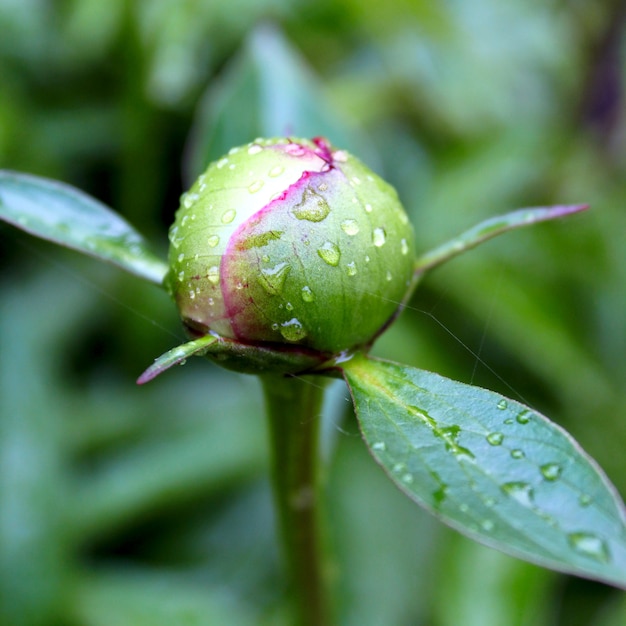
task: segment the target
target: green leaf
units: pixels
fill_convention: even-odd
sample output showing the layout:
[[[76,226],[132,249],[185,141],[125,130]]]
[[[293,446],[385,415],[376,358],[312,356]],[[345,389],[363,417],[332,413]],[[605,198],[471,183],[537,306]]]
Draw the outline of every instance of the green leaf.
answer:
[[[490,391],[453,381],[430,372],[358,356],[342,364],[344,375],[352,393],[362,433],[371,452],[395,483],[409,496],[455,529],[487,545],[540,565],[626,587],[626,512],[613,487],[603,473],[566,432],[527,406]]]
[[[117,214],[103,204],[84,193],[66,184],[26,174],[2,170],[0,174],[0,218],[31,234],[79,251],[94,257],[114,264],[139,277],[160,285],[168,269],[168,265],[152,254],[142,236]]]
[[[455,238],[424,254],[417,259],[415,266],[416,272],[421,273],[431,269],[480,244],[496,236],[514,229],[566,216],[587,209],[588,205],[582,204],[580,205],[560,205],[519,209],[504,215],[494,217],[483,221]]]
[[[190,183],[207,167],[208,163],[226,153],[230,148],[247,143],[257,137],[273,137],[292,136],[306,138],[324,135],[335,145],[353,151],[372,166],[374,158],[364,140],[359,137],[352,123],[338,114],[328,98],[323,87],[299,53],[278,29],[265,24],[252,32],[241,52],[226,70],[223,80],[210,86],[199,108],[196,121],[190,137],[190,150],[187,162],[187,178]]]

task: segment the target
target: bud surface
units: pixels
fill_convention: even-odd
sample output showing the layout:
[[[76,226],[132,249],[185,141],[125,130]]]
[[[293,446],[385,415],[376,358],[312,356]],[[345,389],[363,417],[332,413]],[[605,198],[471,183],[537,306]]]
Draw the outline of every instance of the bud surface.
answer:
[[[183,197],[170,232],[170,270],[166,282],[188,330],[196,336],[212,332],[242,343],[297,346],[330,355],[368,345],[395,315],[412,279],[414,259],[413,230],[393,188],[344,150],[334,150],[325,140],[259,139],[252,143],[232,150],[229,154],[210,165]]]

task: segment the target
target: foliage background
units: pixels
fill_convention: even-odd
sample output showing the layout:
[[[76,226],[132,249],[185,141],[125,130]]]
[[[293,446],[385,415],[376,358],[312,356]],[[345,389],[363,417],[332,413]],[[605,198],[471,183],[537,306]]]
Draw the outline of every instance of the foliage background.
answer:
[[[494,241],[429,275],[400,321],[377,344],[376,353],[521,398],[566,427],[603,466],[621,493],[626,493],[626,102],[626,13],[620,0],[470,0],[387,0],[382,4],[351,0],[234,0],[230,2],[179,0],[0,0],[0,166],[63,180],[87,191],[121,212],[165,254],[167,229],[183,190],[210,159],[259,135],[322,135],[357,154],[395,185],[414,221],[419,249],[433,246],[486,217],[521,206],[589,201],[593,211]],[[0,240],[0,623],[22,626],[281,624],[280,598],[283,587],[273,529],[265,434],[257,382],[196,360],[141,389],[132,381],[157,356],[183,339],[174,308],[163,293],[120,273],[2,227]],[[473,544],[439,525],[400,495],[364,451],[341,384],[334,388],[324,413],[329,492],[329,542],[335,547],[337,594],[343,625],[452,626],[581,625],[616,626],[626,621],[624,595],[603,585],[541,570]]]

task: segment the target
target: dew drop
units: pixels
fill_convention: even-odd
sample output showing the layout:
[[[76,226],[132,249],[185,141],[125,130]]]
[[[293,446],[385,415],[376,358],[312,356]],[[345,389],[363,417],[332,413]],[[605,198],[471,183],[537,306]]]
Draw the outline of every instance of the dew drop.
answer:
[[[281,323],[280,332],[284,339],[291,342],[296,342],[306,337],[306,331],[299,320],[293,317],[292,319],[282,324]]]
[[[308,286],[303,286],[301,292],[301,296],[303,301],[308,302],[312,302],[315,300],[315,296],[310,287]]]
[[[255,193],[259,191],[260,191],[264,184],[264,180],[259,179],[255,181],[250,185],[249,184],[248,191],[251,193]]]
[[[181,223],[181,227],[185,227],[186,224],[190,216],[186,215],[182,217]],[[184,204],[187,209],[191,205],[190,201],[188,206],[188,196],[185,196]]]
[[[223,213],[223,214],[221,219],[222,223],[227,224],[231,223],[235,218],[236,214],[236,212],[234,209],[230,209]]]
[[[498,432],[492,432],[487,435],[486,438],[489,444],[493,446],[497,446],[501,445],[504,439],[504,435],[502,433]]]
[[[273,167],[272,167],[268,173],[269,177],[276,177],[280,175],[284,172],[284,167],[280,166],[281,165],[277,165]]]
[[[372,211],[372,205],[368,203],[369,204],[365,204],[364,208],[367,213],[371,213]]]
[[[215,235],[212,235],[208,237],[207,242],[210,247],[213,248],[217,246],[219,242],[219,236]]]
[[[248,149],[248,154],[250,155],[254,155],[260,153],[263,149],[260,145],[256,144],[252,144]]]
[[[373,244],[377,247],[381,247],[385,244],[386,240],[386,235],[385,231],[382,227],[378,227],[374,229],[372,238]]]
[[[292,303],[291,302],[287,302],[285,305],[285,309],[289,311],[292,311],[294,308]]]
[[[392,281],[393,277],[390,271],[388,270],[386,273],[386,279],[388,282]]]
[[[520,449],[513,449],[510,454],[512,458],[517,459],[521,459],[525,457],[525,453]]]
[[[219,274],[219,270],[218,266],[212,266],[208,269],[207,273],[207,277],[209,281],[213,284],[217,284],[218,283],[220,278]]]
[[[504,410],[508,408],[508,403],[505,399],[501,399],[497,404],[497,408],[500,410]]]
[[[406,484],[411,484],[414,482],[414,478],[412,474],[410,473],[405,473],[401,478],[402,482]]]
[[[286,278],[292,267],[288,263],[283,262],[271,268],[266,268],[261,270],[260,281],[263,288],[271,295],[278,295],[282,292]]]
[[[181,283],[184,279],[185,275],[184,271],[180,271],[178,275],[178,279]]]
[[[326,264],[333,266],[337,266],[339,262],[341,254],[339,249],[337,245],[327,240],[318,250],[318,254]]]
[[[520,424],[527,424],[530,420],[530,411],[527,409],[523,409],[516,417],[516,421]]]
[[[365,262],[368,263],[370,262],[370,258],[367,254],[365,257]]]
[[[228,162],[228,159],[226,158],[222,158],[216,164],[218,169],[222,169]]]
[[[482,529],[488,532],[493,530],[494,528],[494,523],[492,520],[486,519],[481,524]]]
[[[548,463],[541,466],[540,470],[545,479],[549,481],[556,481],[561,476],[562,470],[561,466],[555,463]]]
[[[184,253],[180,253],[177,258],[178,262],[182,262],[184,260],[185,256],[185,254]]]
[[[194,291],[192,290],[190,291],[189,292],[189,296],[191,300],[195,299],[195,295],[196,295]]]
[[[519,503],[527,507],[532,506],[534,498],[534,492],[532,487],[528,483],[522,482],[509,482],[502,485],[502,490],[508,495],[515,499]]]
[[[593,533],[583,532],[576,532],[568,535],[568,540],[570,544],[578,553],[603,562],[608,562],[610,559],[609,549],[605,541]]]
[[[464,513],[467,513],[469,510],[469,506],[465,503],[463,503],[459,505],[459,510]]]
[[[356,235],[359,231],[359,226],[357,221],[353,219],[345,219],[341,224],[342,229],[347,235],[352,236]]]
[[[396,463],[392,468],[394,473],[399,473],[403,472],[406,468],[406,465],[403,463]]]
[[[372,449],[375,450],[380,451],[384,451],[386,450],[386,446],[385,442],[381,441],[372,444]]]
[[[582,507],[586,507],[589,506],[592,502],[592,498],[590,495],[586,494],[582,494],[579,498],[579,503]]]
[[[320,222],[324,220],[330,212],[330,207],[324,198],[315,192],[311,187],[307,187],[303,192],[302,201],[293,208],[292,212],[295,217],[300,220],[305,220],[313,222]]]
[[[347,264],[346,269],[348,276],[355,276],[357,273],[357,268],[355,262],[351,262]]]
[[[403,238],[401,241],[401,251],[402,255],[404,255],[408,254],[409,248],[407,241]]]

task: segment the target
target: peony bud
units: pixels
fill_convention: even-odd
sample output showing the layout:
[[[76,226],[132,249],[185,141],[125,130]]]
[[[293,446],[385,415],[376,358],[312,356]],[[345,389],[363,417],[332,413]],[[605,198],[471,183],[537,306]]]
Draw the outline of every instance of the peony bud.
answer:
[[[186,327],[196,337],[212,332],[241,344],[270,346],[276,350],[295,346],[330,357],[347,350],[368,346],[395,315],[409,288],[414,268],[413,230],[393,188],[345,151],[332,149],[325,139],[312,140],[262,139],[230,151],[228,155],[211,164],[184,196],[170,232],[170,270],[166,281]]]

